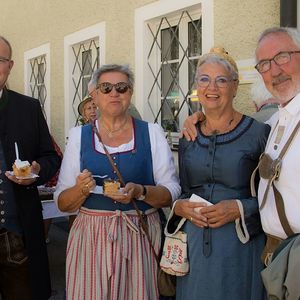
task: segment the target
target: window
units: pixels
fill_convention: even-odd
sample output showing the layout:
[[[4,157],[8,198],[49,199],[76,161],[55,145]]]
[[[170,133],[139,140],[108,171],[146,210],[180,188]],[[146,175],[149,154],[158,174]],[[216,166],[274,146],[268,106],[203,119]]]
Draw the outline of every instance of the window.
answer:
[[[79,124],[78,105],[88,93],[88,84],[91,78],[92,74],[100,65],[105,63],[105,23],[100,23],[81,30],[65,37],[64,40],[64,50],[65,72],[65,135],[66,137],[70,128]]]
[[[30,60],[30,84],[29,82],[30,90],[30,95],[35,98],[39,99],[42,108],[45,115],[45,112],[44,107],[47,95],[47,89],[45,85],[45,81],[46,69],[47,66],[46,61],[46,57],[47,56],[44,55],[37,57]]]
[[[41,105],[42,110],[49,126],[50,124],[50,44],[46,44],[28,51],[24,53],[25,87],[25,94],[39,100]]]
[[[92,62],[92,49],[89,49],[82,52],[82,70],[83,68],[82,77],[82,98],[84,98],[88,93],[88,84],[90,80],[94,69],[99,67],[99,47],[96,47],[97,52],[96,54],[95,63],[95,67],[93,67]]]
[[[200,108],[196,92],[193,87],[195,72],[198,60],[202,53],[210,48],[213,43],[212,8],[212,1],[193,1],[188,1],[182,0],[180,4],[165,0],[136,10],[136,54],[138,60],[136,70],[136,86],[137,106],[143,113],[144,119],[161,124],[170,138],[173,147],[178,141],[178,134],[186,117]],[[139,98],[148,100],[144,103],[139,102]],[[139,29],[143,22],[143,30]],[[190,6],[184,6],[185,1]],[[144,47],[141,51],[141,41]],[[143,71],[140,66],[144,67]]]
[[[188,12],[183,11],[176,26],[171,26],[171,20],[165,17],[161,21],[161,25],[157,27],[158,32],[155,36],[160,35],[161,54],[160,65],[157,75],[154,79],[159,90],[161,85],[161,115],[159,110],[155,117],[155,121],[160,119],[162,127],[167,131],[175,132],[179,132],[180,124],[180,112],[187,109],[190,114],[200,107],[193,105],[199,101],[192,102],[192,96],[195,71],[198,59],[201,54],[201,18],[193,20]],[[158,78],[160,75],[160,86]],[[159,42],[156,46],[159,47]],[[166,28],[163,28],[165,24]]]
[[[79,116],[77,110],[78,105],[88,94],[88,84],[92,76],[92,74],[99,66],[100,59],[99,58],[99,44],[98,40],[93,38],[93,39],[80,43],[72,45],[73,55],[74,55],[73,60],[72,81],[74,86],[72,98],[72,102],[74,117],[76,120],[74,126],[78,125]]]

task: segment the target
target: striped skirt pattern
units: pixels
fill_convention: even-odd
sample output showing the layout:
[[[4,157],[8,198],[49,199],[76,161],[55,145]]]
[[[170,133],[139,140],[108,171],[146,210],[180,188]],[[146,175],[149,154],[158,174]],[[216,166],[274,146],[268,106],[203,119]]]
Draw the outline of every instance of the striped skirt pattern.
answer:
[[[70,232],[67,248],[66,273],[66,278],[67,300],[155,300],[159,298],[157,286],[157,263],[146,236],[139,227],[139,220],[135,211],[113,211],[93,210],[82,207],[75,221]],[[161,229],[159,215],[155,209],[151,209],[146,212],[150,238],[157,254],[159,252],[161,243]]]

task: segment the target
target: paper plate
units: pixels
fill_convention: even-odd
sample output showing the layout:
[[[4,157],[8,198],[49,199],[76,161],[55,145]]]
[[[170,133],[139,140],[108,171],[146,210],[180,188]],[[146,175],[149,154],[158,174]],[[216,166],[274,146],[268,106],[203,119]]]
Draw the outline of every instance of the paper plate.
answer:
[[[32,173],[28,176],[24,177],[16,176],[17,179],[31,179],[39,177],[37,174]],[[15,175],[14,174],[14,172],[12,171],[8,171],[11,176]]]
[[[97,185],[92,191],[91,189],[91,193],[99,194],[103,194],[103,188],[104,187],[100,186]],[[123,193],[124,189],[125,188],[120,188],[119,191],[121,193]]]

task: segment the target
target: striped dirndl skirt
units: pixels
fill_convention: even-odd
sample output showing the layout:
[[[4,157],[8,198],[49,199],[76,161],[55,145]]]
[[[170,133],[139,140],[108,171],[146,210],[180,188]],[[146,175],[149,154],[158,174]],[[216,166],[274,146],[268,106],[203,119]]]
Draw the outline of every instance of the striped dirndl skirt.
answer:
[[[98,300],[102,299],[113,300],[153,300],[158,299],[157,278],[157,263],[146,236],[139,227],[139,220],[136,211],[113,211],[93,210],[82,207],[71,229],[68,241],[67,249],[66,272],[66,284],[67,300]],[[159,215],[156,209],[151,209],[146,212],[150,238],[157,254],[159,253],[161,242],[161,229]]]

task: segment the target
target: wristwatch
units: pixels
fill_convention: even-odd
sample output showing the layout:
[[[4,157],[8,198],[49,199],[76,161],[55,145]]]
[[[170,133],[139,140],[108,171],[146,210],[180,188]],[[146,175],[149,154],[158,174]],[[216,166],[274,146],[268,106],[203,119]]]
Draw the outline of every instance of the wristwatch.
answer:
[[[142,200],[141,201],[145,199],[147,192],[147,190],[145,186],[143,185],[142,184],[143,190],[143,191],[141,195],[139,196],[138,200]]]

